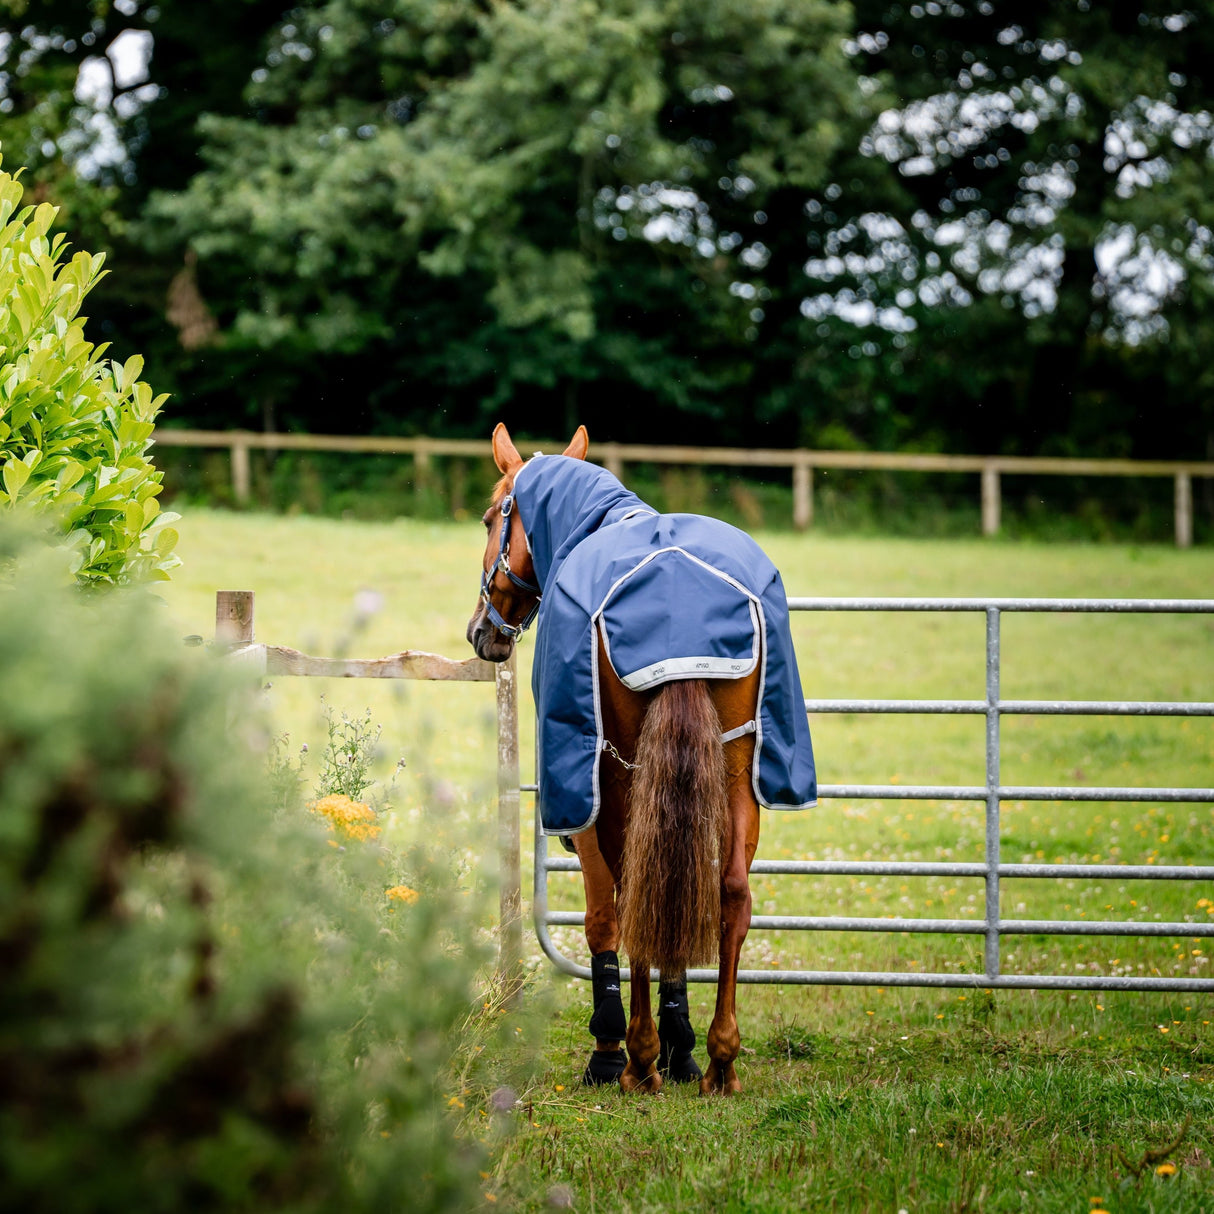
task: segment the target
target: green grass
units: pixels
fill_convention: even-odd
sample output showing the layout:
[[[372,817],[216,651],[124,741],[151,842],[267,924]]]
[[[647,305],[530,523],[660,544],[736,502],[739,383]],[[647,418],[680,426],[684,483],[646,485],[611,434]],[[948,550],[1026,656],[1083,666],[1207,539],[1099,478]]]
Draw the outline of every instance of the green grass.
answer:
[[[743,1098],[703,1101],[682,1090],[634,1101],[579,1088],[590,996],[585,984],[556,979],[533,957],[538,984],[552,991],[538,1066],[517,1113],[492,1115],[480,1080],[463,1093],[471,1133],[500,1134],[485,1204],[536,1210],[569,1198],[577,1209],[1214,1211],[1214,1042],[1210,996],[749,986],[740,992]],[[464,624],[474,605],[482,534],[476,523],[364,523],[191,511],[181,525],[184,567],[163,594],[183,633],[212,633],[215,589],[257,590],[257,638],[316,652],[374,656],[412,647],[465,657]],[[803,536],[760,535],[792,594],[1210,597],[1214,589],[1212,550]],[[474,864],[487,860],[494,800],[493,696],[488,686],[281,680],[268,693],[278,728],[315,753],[324,736],[318,696],[351,713],[369,707],[384,727],[384,770],[404,754],[390,830],[422,829]],[[1013,698],[1210,699],[1214,680],[1214,618],[1004,616],[1002,694]],[[793,619],[804,688],[810,697],[981,698],[985,688],[981,616],[803,615]],[[1207,719],[1005,719],[1004,783],[1214,785],[1214,723]],[[1011,803],[1003,808],[1003,855],[1010,860],[1207,864],[1214,850],[1212,806]],[[982,807],[964,802],[824,802],[817,811],[764,815],[760,857],[980,860]],[[849,716],[812,721],[820,777],[824,783],[982,783],[982,719]],[[771,877],[754,879],[756,912],[983,918],[981,880]],[[742,958],[748,968],[980,970],[980,936],[753,933]],[[1212,891],[1186,883],[1124,881],[1111,867],[1107,879],[1005,882],[1002,912],[1012,918],[1210,920]],[[1006,973],[1209,974],[1207,940],[1055,937],[1005,938]],[[1113,1153],[1118,1146],[1133,1161],[1174,1139],[1191,1114],[1186,1136],[1171,1154],[1177,1175],[1134,1177]],[[354,593],[367,587],[383,595],[384,609],[359,632],[352,628]],[[577,879],[553,876],[553,905],[580,908]],[[692,988],[693,1019],[704,1039],[713,988]],[[553,932],[570,956],[586,958],[580,931]],[[531,728],[523,701],[524,774],[531,770]]]

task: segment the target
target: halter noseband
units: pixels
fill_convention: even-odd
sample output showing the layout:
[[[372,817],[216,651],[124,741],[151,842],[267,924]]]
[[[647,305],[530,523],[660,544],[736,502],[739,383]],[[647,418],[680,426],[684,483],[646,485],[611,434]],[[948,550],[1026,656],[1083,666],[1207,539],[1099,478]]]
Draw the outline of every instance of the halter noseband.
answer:
[[[502,522],[497,559],[490,569],[482,571],[480,597],[486,608],[489,620],[498,631],[511,640],[515,640],[530,627],[539,609],[542,596],[541,588],[514,573],[509,564],[509,535],[514,505],[514,494],[507,494],[500,503]],[[490,587],[492,579],[500,570],[513,585],[537,596],[536,602],[519,625],[510,625],[491,602]]]

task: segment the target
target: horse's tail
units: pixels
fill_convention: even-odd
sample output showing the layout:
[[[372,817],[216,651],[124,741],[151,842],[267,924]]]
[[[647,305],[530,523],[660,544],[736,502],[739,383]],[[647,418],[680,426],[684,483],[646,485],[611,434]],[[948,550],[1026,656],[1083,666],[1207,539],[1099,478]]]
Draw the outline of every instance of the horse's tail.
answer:
[[[719,718],[704,680],[680,680],[665,683],[648,706],[638,743],[620,885],[619,916],[622,942],[634,964],[639,960],[671,974],[718,959],[721,924],[720,867],[727,824],[727,782]]]

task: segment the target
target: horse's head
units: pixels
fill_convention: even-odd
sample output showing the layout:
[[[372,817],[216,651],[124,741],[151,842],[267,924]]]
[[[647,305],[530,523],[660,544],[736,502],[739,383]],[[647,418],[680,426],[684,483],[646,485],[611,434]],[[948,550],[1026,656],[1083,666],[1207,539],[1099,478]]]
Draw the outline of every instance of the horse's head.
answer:
[[[499,423],[493,432],[492,447],[495,462],[502,475],[483,518],[487,533],[486,546],[483,558],[480,601],[468,624],[466,637],[480,658],[501,663],[510,656],[516,639],[531,623],[538,608],[541,595],[523,525],[513,497],[514,479],[524,463],[505,426]],[[588,447],[586,427],[580,426],[564,454],[584,460]]]

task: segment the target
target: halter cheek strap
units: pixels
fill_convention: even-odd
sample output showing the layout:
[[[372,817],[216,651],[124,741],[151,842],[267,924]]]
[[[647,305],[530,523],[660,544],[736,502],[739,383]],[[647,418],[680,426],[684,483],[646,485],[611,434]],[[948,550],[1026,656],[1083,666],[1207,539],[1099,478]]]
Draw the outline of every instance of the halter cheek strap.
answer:
[[[509,562],[509,536],[514,505],[513,494],[506,494],[500,505],[502,520],[497,560],[490,569],[482,572],[481,587],[481,598],[486,607],[489,620],[497,630],[509,639],[514,640],[529,628],[538,612],[542,595],[541,588],[516,574],[511,568]],[[490,583],[497,572],[502,572],[513,585],[537,596],[536,602],[519,625],[510,625],[502,616],[490,599]]]

